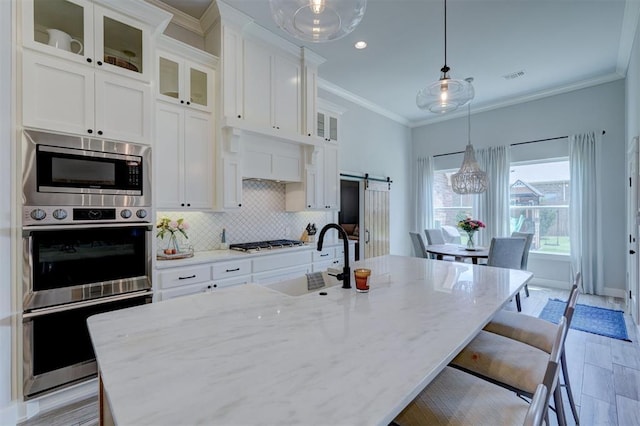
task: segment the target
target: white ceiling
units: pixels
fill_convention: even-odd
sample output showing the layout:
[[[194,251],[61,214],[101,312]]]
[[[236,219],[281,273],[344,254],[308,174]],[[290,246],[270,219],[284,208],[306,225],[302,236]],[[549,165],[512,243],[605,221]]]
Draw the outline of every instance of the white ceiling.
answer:
[[[474,77],[476,96],[472,103],[472,110],[479,111],[621,78],[625,76],[640,8],[640,0],[447,0],[447,59],[452,78]],[[225,0],[228,4],[250,16],[260,25],[294,43],[306,46],[327,59],[319,68],[319,77],[328,82],[334,91],[346,90],[353,97],[396,120],[414,126],[458,115],[465,111],[440,116],[418,109],[415,103],[415,95],[420,88],[438,79],[444,60],[443,0],[369,0],[363,20],[354,32],[339,40],[325,43],[304,43],[287,35],[273,23],[268,0]],[[168,4],[198,19],[206,9],[210,0],[163,0]],[[359,51],[352,46],[358,39],[368,42],[367,49]],[[506,81],[503,75],[524,71],[523,76]]]

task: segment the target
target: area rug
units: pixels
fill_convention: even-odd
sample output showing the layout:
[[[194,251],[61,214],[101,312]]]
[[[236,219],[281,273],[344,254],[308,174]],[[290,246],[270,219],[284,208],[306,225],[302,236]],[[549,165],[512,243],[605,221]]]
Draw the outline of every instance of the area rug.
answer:
[[[628,336],[624,318],[623,311],[608,309],[580,304],[576,304],[576,309],[572,319],[570,328],[621,340],[630,341]],[[546,305],[538,317],[556,324],[557,324],[564,313],[566,302],[558,299],[549,299]]]

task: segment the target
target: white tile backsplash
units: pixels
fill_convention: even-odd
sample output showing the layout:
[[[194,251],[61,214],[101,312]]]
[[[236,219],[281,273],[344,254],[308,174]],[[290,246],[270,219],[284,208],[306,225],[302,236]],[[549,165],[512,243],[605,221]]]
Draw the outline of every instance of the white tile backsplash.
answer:
[[[157,216],[168,216],[173,219],[184,218],[189,225],[188,239],[182,242],[189,244],[197,251],[202,251],[218,249],[220,245],[222,230],[226,228],[226,240],[228,244],[235,243],[285,238],[290,239],[299,239],[308,223],[315,223],[319,231],[325,224],[337,221],[337,212],[303,212],[295,213],[285,212],[285,184],[271,181],[244,180],[243,185],[243,198],[242,207],[236,211],[224,212],[183,212],[158,211]],[[162,247],[166,244],[159,240],[157,246]]]

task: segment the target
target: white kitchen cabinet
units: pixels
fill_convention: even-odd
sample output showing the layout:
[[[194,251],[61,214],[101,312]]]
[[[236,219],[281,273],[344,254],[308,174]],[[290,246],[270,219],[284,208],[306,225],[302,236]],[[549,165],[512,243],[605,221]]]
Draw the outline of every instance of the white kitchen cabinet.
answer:
[[[339,169],[338,165],[339,157],[339,151],[337,145],[330,143],[325,143],[323,149],[323,173],[322,177],[323,187],[323,205],[325,209],[336,210],[340,210],[340,190]]]
[[[242,163],[239,156],[235,155],[229,155],[224,157],[222,161],[223,173],[223,179],[222,196],[223,198],[222,203],[223,209],[236,209],[242,207]]]
[[[158,208],[173,209],[191,209],[200,210],[213,208],[213,134],[214,130],[212,114],[193,110],[180,106],[172,105],[158,100],[156,108],[156,135],[154,146],[156,168],[155,172],[156,204]]]
[[[166,52],[158,52],[157,58],[158,76],[158,85],[157,98],[169,102],[205,111],[212,111],[214,98],[212,97],[213,79],[213,69],[173,54]]]
[[[225,56],[225,63],[223,103],[225,117],[241,119],[258,128],[269,129],[285,133],[301,135],[302,125],[302,84],[301,63],[299,58],[290,57],[285,53],[263,43],[246,39],[240,40],[238,34],[229,29],[225,34],[223,28],[223,54],[241,46],[242,58],[242,65],[237,64],[237,53],[232,52]],[[228,82],[227,79],[231,73],[236,73]]]
[[[151,80],[150,61],[152,28],[165,22],[168,16],[165,12],[144,3],[133,5],[115,5],[115,9],[123,6],[127,14],[106,8],[86,0],[25,0],[21,2],[22,10],[23,46],[88,66],[149,82]]]
[[[31,51],[24,51],[23,56],[23,122],[24,126],[139,143],[148,143],[150,136],[151,111],[150,100],[150,86],[138,81],[75,64],[65,60]]]
[[[303,149],[301,145],[293,143],[282,142],[264,139],[260,137],[257,138],[247,135],[244,140],[243,165],[243,177],[251,178],[277,180],[287,182],[302,182],[303,155]]]
[[[212,292],[222,288],[249,283],[251,280],[251,263],[249,259],[236,261],[209,263],[198,265],[165,269],[157,272],[156,279],[158,286],[156,290],[156,301],[166,300],[177,297],[206,292]]]
[[[293,267],[274,270],[271,271],[253,274],[252,281],[257,284],[266,285],[299,277],[311,272],[312,268],[310,264],[308,265],[301,265]]]
[[[338,146],[332,143],[325,143],[321,146],[308,149],[307,162],[305,166],[305,178],[303,182],[297,183],[290,183],[286,185],[285,206],[285,211],[324,210],[336,210],[340,209],[338,155]],[[310,150],[314,151],[309,155]]]
[[[337,143],[339,140],[338,128],[339,124],[339,115],[331,112],[318,110],[317,115],[317,122],[316,126],[317,136],[323,139],[324,141]]]

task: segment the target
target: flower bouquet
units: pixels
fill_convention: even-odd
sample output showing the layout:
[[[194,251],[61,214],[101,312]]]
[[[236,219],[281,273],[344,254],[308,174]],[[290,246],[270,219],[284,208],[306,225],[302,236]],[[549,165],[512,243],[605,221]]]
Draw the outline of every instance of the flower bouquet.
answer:
[[[467,250],[475,250],[475,245],[473,240],[473,236],[475,232],[482,228],[484,228],[487,226],[481,221],[472,219],[468,217],[458,222],[457,227],[461,229],[466,232],[468,237],[467,244]]]
[[[158,230],[156,236],[162,239],[167,235],[169,236],[168,243],[164,249],[158,250],[157,258],[162,259],[176,259],[189,257],[193,256],[193,251],[190,247],[187,251],[181,249],[177,239],[177,234],[181,234],[184,238],[189,239],[186,231],[189,227],[188,223],[184,221],[184,218],[173,220],[168,217],[164,216],[159,219],[156,226]]]

